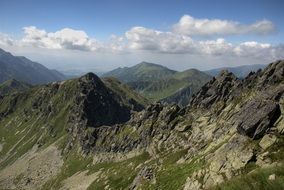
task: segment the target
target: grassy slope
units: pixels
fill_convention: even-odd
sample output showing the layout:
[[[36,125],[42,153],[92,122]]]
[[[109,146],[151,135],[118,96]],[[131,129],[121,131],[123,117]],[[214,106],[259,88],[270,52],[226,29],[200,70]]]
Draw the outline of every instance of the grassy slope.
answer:
[[[31,85],[28,84],[23,82],[18,81],[14,79],[6,81],[1,84],[0,85],[0,95],[9,94],[21,91],[27,90],[27,89],[31,88]]]
[[[146,97],[153,100],[159,100],[170,96],[174,94],[178,91],[189,86],[191,87],[193,92],[194,92],[198,91],[201,86],[211,79],[211,77],[210,76],[195,69],[191,69],[181,72],[177,72],[169,78],[168,79],[160,80],[157,81],[152,83],[149,87],[142,91],[142,94]]]
[[[144,106],[145,106],[149,103],[148,100],[135,91],[134,91],[127,86],[128,85],[123,84],[119,81],[116,79],[112,77],[106,77],[108,78],[103,78],[103,81],[107,87],[114,91],[115,93],[120,95],[121,96],[121,100],[126,104],[129,104],[129,101],[134,100],[138,102],[140,104]]]
[[[171,70],[165,67],[155,64],[144,62],[141,63],[136,65],[132,67],[121,68],[113,70],[108,73],[104,74],[103,77],[107,77],[111,76],[117,78],[125,83],[137,81],[141,81],[156,80],[167,78],[168,76],[172,75],[177,72],[172,70]]]
[[[73,95],[77,89],[72,87],[74,87],[74,81],[66,81],[65,85],[54,95],[48,98],[45,92],[51,90],[51,86],[47,87],[36,87],[22,93],[17,94],[16,102],[13,106],[13,110],[11,114],[1,120],[0,121],[0,139],[2,139],[3,147],[0,157],[2,161],[0,164],[0,168],[4,167],[8,164],[14,161],[33,147],[36,143],[40,145],[44,145],[43,148],[54,142],[66,134],[67,119],[68,119],[70,108],[72,107]],[[13,95],[4,97],[0,102],[0,112],[4,113],[14,100]],[[52,114],[43,109],[48,108],[48,104],[56,105],[56,108],[52,110]],[[39,108],[35,108],[35,103],[40,102],[42,103]]]
[[[1,99],[0,100],[0,113],[4,114],[8,112],[10,113],[2,119],[0,118],[0,142],[3,146],[0,156],[0,168],[1,168],[14,161],[33,147],[36,143],[46,146],[54,142],[66,134],[67,121],[74,103],[75,95],[78,91],[77,84],[79,79],[67,80],[60,86],[58,90],[54,89],[54,85],[49,85],[34,87],[29,90],[15,94],[8,95]],[[136,100],[143,106],[147,104],[147,100],[137,94],[124,85],[115,80],[109,80],[108,86],[119,95],[122,100],[130,100],[124,103],[130,106],[133,101]],[[9,158],[5,156],[9,154]]]
[[[78,79],[74,79],[63,82],[58,88],[51,84],[47,85],[34,87],[28,90],[14,94],[4,96],[0,101],[0,144],[3,148],[0,155],[0,169],[4,168],[32,149],[37,144],[40,149],[44,149],[53,143],[60,140],[58,145],[62,150],[65,146],[67,137],[67,129],[69,126],[68,119],[71,113],[75,98],[75,94],[78,93]],[[62,172],[58,175],[56,180],[51,183],[53,188],[55,186],[60,186],[61,181],[69,177],[77,171],[86,169],[86,165],[90,164],[92,160],[88,158],[84,158],[77,154],[77,148],[67,155],[64,155],[65,159],[65,163]],[[144,106],[148,103],[147,100],[116,80],[108,79],[105,83],[117,96],[126,101],[124,103],[130,106],[136,100]],[[109,163],[104,165],[92,167],[92,171],[96,171],[96,168],[110,167]],[[110,165],[120,169],[120,163]],[[50,185],[48,182],[44,187],[49,189]],[[141,155],[143,160],[148,155]],[[133,171],[132,175],[133,177],[137,174]],[[5,117],[1,118],[2,113]],[[132,178],[127,180],[129,181],[133,180]],[[140,156],[136,159],[140,160]],[[10,113],[7,115],[4,113]],[[114,175],[112,178],[116,178]]]
[[[129,68],[120,68],[105,74],[104,76],[111,76],[117,78],[130,86],[135,89],[148,99],[152,101],[155,101],[163,99],[174,94],[178,91],[186,87],[190,86],[193,88],[193,92],[197,91],[201,86],[211,78],[210,76],[206,74],[195,69],[191,69],[181,72],[174,71],[162,66],[150,63],[143,62],[139,64]]]

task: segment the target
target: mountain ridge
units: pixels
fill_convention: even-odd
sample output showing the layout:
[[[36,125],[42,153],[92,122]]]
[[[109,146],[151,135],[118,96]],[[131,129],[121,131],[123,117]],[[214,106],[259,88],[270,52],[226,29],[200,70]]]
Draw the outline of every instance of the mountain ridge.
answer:
[[[233,67],[224,67],[208,70],[202,71],[212,76],[216,76],[223,70],[227,70],[233,73],[238,77],[240,78],[244,78],[251,72],[255,72],[260,69],[264,69],[267,65],[259,64],[255,64],[251,65],[245,65]]]
[[[180,106],[184,106],[188,103],[190,98],[192,94],[191,92],[195,92],[212,77],[196,69],[189,69],[182,72],[175,71],[163,66],[151,63],[142,62],[132,67],[119,68],[104,74],[103,77],[108,76],[116,77],[117,78],[137,91],[147,98],[153,101],[157,101],[161,100],[165,103],[177,103],[175,99],[169,97],[172,96],[178,96],[178,92],[183,88],[193,88],[187,93],[188,97],[181,97],[185,99],[181,103],[180,101]]]
[[[55,70],[50,70],[38,63],[32,61],[22,56],[13,56],[11,53],[7,52],[0,48],[0,64],[1,68],[0,75],[0,83],[10,79],[15,79],[31,84],[43,84],[56,81],[64,80],[65,76],[59,72]]]
[[[164,78],[168,77],[164,75],[170,74],[174,74],[176,71],[171,70],[166,67],[157,64],[145,62],[142,62],[138,64],[131,67],[126,67],[115,69],[102,75],[102,77],[112,76],[117,78],[123,82],[127,83],[139,80],[143,80],[141,81],[148,80],[153,79],[153,80],[157,79]],[[159,73],[160,72],[163,74],[159,75]]]

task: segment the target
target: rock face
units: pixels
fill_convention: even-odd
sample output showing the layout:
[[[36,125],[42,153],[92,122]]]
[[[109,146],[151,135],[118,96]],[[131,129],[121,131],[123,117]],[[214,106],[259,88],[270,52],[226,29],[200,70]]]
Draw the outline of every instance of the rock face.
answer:
[[[264,101],[262,100],[254,100],[249,102],[245,105],[243,107],[240,111],[236,118],[237,127],[238,131],[242,134],[244,134],[252,138],[257,139],[262,137],[268,129],[272,127],[276,120],[280,117],[281,113],[279,104],[269,100]]]
[[[211,81],[204,85],[198,93],[194,95],[190,103],[192,105],[191,106],[208,108],[209,107],[215,103],[219,101],[227,101],[233,98],[233,91],[239,86],[240,82],[234,75],[234,74],[229,72],[225,70],[220,73],[217,77],[212,79]]]
[[[284,61],[282,60],[278,60],[280,61],[277,61],[268,65],[261,74],[259,78],[258,84],[258,88],[262,88],[267,85],[273,85],[279,83],[283,81],[284,73]]]
[[[86,125],[92,127],[96,127],[104,125],[110,125],[127,121],[130,117],[130,109],[124,105],[117,101],[115,97],[116,95],[111,93],[111,92],[104,84],[94,73],[89,73],[79,79],[79,83],[80,93],[76,100],[77,110],[81,112],[81,117],[86,119]]]

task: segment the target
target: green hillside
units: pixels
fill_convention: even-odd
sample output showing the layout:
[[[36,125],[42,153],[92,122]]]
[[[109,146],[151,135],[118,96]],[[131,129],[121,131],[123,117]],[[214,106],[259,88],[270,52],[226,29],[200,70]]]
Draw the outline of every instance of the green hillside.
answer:
[[[151,63],[143,62],[140,63],[132,67],[129,67],[119,68],[104,74],[101,76],[104,77],[111,76],[117,78],[121,81],[125,83],[140,81],[147,81],[165,79],[172,75],[176,73],[176,71],[171,70],[163,66]]]
[[[134,89],[148,99],[152,101],[162,100],[176,94],[176,93],[185,88],[190,88],[192,92],[197,92],[200,88],[204,84],[212,78],[208,75],[195,69],[191,69],[181,72],[174,71],[162,66],[151,63],[143,62],[139,64],[132,67],[120,68],[116,69],[105,74],[102,76],[111,76],[116,78],[128,85]],[[192,93],[189,94],[191,97]],[[169,101],[168,103],[173,103]],[[184,101],[187,103],[189,101]]]
[[[0,85],[0,95],[2,95],[14,93],[26,90],[32,87],[32,86],[26,83],[18,81],[14,79],[12,79],[7,81],[6,81],[1,84]]]

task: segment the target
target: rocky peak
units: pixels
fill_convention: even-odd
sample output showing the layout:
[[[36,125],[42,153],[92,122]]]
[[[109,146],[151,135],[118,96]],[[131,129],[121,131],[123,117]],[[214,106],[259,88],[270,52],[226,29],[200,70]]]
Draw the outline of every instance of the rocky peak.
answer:
[[[201,88],[201,89],[197,94],[193,95],[193,97],[190,103],[191,106],[196,107],[200,107],[207,108],[211,106],[216,102],[222,100],[222,101],[226,101],[232,98],[232,93],[234,89],[238,86],[240,82],[238,78],[232,73],[225,70],[223,71],[221,71],[219,75],[215,78],[215,77]]]
[[[81,115],[80,119],[85,120],[88,126],[93,127],[98,127],[104,125],[111,125],[113,124],[127,121],[130,117],[130,109],[126,107],[123,103],[118,101],[115,97],[115,94],[106,87],[99,77],[92,73],[89,73],[79,78],[78,88],[79,86],[79,93],[76,98],[76,112]]]
[[[279,60],[269,64],[261,73],[259,78],[258,85],[259,88],[263,87],[267,85],[273,85],[282,82],[284,77],[284,60]]]
[[[90,72],[86,74],[81,77],[81,80],[90,81],[98,81],[96,82],[101,81],[99,77],[93,73],[91,72]]]
[[[228,71],[229,70],[222,70],[216,77],[215,79],[218,81],[220,82],[218,83],[225,83],[229,81],[233,81],[238,79],[237,78],[233,73]]]

